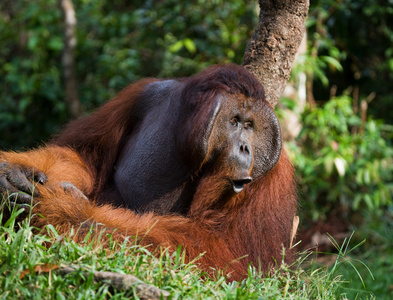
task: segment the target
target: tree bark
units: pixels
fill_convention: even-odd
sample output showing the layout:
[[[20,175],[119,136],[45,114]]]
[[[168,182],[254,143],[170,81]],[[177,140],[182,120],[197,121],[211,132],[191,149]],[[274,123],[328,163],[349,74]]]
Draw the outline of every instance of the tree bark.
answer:
[[[75,12],[72,0],[59,0],[60,6],[63,14],[64,34],[64,46],[62,58],[63,74],[64,78],[65,92],[65,100],[67,104],[69,112],[73,118],[78,118],[81,114],[81,105],[78,98],[77,83],[76,79],[75,64],[75,49],[77,42],[75,30],[76,28],[76,21]]]
[[[309,6],[309,0],[259,0],[260,9],[259,23],[247,45],[242,64],[246,68],[250,70],[260,81],[264,87],[267,101],[274,107],[277,103],[279,98],[285,87],[286,83],[289,78],[292,65],[305,30],[305,19],[307,15]]]

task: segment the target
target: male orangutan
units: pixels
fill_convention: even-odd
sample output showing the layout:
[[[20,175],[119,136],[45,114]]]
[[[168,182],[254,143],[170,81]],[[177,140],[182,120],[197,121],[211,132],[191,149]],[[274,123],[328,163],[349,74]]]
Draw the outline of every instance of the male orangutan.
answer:
[[[54,224],[62,234],[74,226],[80,229],[75,239],[81,241],[92,225],[104,229],[120,240],[127,236],[142,238],[139,243],[153,247],[163,246],[175,249],[181,244],[185,249],[187,258],[191,259],[204,252],[204,256],[198,261],[201,268],[209,272],[213,269],[225,269],[231,280],[238,280],[247,275],[249,263],[266,271],[282,259],[282,247],[289,248],[292,222],[296,212],[296,201],[293,168],[281,146],[281,137],[279,123],[272,109],[265,100],[262,86],[255,77],[242,67],[231,64],[211,67],[192,77],[176,80],[146,79],[131,85],[92,115],[72,122],[44,148],[20,153],[0,152],[0,192],[17,204],[34,203],[32,225],[41,228],[48,224]],[[288,250],[285,257],[291,257]]]

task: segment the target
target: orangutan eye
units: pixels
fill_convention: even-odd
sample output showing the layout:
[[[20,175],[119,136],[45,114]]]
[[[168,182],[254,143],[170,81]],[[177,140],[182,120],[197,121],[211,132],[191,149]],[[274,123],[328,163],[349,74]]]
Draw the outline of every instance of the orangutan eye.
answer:
[[[253,123],[250,121],[248,121],[244,123],[244,128],[247,129],[252,129],[253,127]]]
[[[238,122],[239,122],[238,118],[235,117],[230,120],[232,121],[230,121],[233,126],[238,126]]]

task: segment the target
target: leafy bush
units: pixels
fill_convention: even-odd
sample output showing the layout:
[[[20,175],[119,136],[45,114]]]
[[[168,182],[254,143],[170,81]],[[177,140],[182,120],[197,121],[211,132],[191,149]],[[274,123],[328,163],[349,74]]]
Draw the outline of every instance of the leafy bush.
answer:
[[[1,137],[0,148],[31,145],[43,138],[47,138],[51,132],[58,129],[59,123],[64,122],[67,116],[65,103],[61,100],[64,95],[61,82],[60,59],[62,47],[61,14],[59,9],[53,10],[57,2],[53,0],[39,0],[35,1],[1,1],[0,6],[0,39],[3,45],[0,50],[0,133]]]
[[[329,62],[329,68],[323,70],[322,77],[329,79],[330,86],[326,85],[326,80],[321,80],[321,74],[315,74],[314,87],[314,95],[316,99],[328,99],[330,92],[330,87],[335,84],[339,95],[350,86],[354,87],[358,86],[360,99],[366,97],[371,93],[375,91],[378,104],[370,106],[370,111],[376,116],[383,119],[388,123],[392,124],[393,116],[393,103],[391,99],[393,85],[388,83],[393,81],[393,7],[391,1],[371,0],[367,1],[361,0],[354,1],[346,0],[341,1],[329,0],[315,0],[310,2],[310,9],[308,19],[308,40],[311,48],[317,48],[319,56],[328,56],[338,59],[343,68],[341,73],[336,72],[337,68]]]
[[[303,207],[302,211],[314,220],[325,217],[333,211],[347,217],[348,213],[362,209],[377,211],[386,206],[392,204],[393,188],[393,149],[387,142],[386,137],[393,132],[392,128],[370,118],[363,123],[360,117],[354,113],[352,106],[352,99],[348,96],[342,96],[331,100],[321,107],[306,110],[302,116],[303,129],[296,142],[288,145],[298,173],[300,196],[303,202]]]

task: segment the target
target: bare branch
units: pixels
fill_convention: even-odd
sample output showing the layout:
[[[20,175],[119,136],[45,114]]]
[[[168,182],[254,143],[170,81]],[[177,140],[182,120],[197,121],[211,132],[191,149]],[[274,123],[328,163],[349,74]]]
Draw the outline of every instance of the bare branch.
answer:
[[[118,290],[124,291],[128,291],[134,289],[137,296],[142,299],[166,299],[170,296],[169,292],[160,289],[155,286],[146,283],[134,276],[126,274],[122,274],[111,272],[103,272],[95,271],[93,273],[94,281],[102,283],[106,283]],[[72,273],[78,271],[78,267],[70,266],[63,266],[56,270],[56,271],[62,274],[67,274]],[[91,271],[87,270],[83,272],[85,277],[88,277]]]

